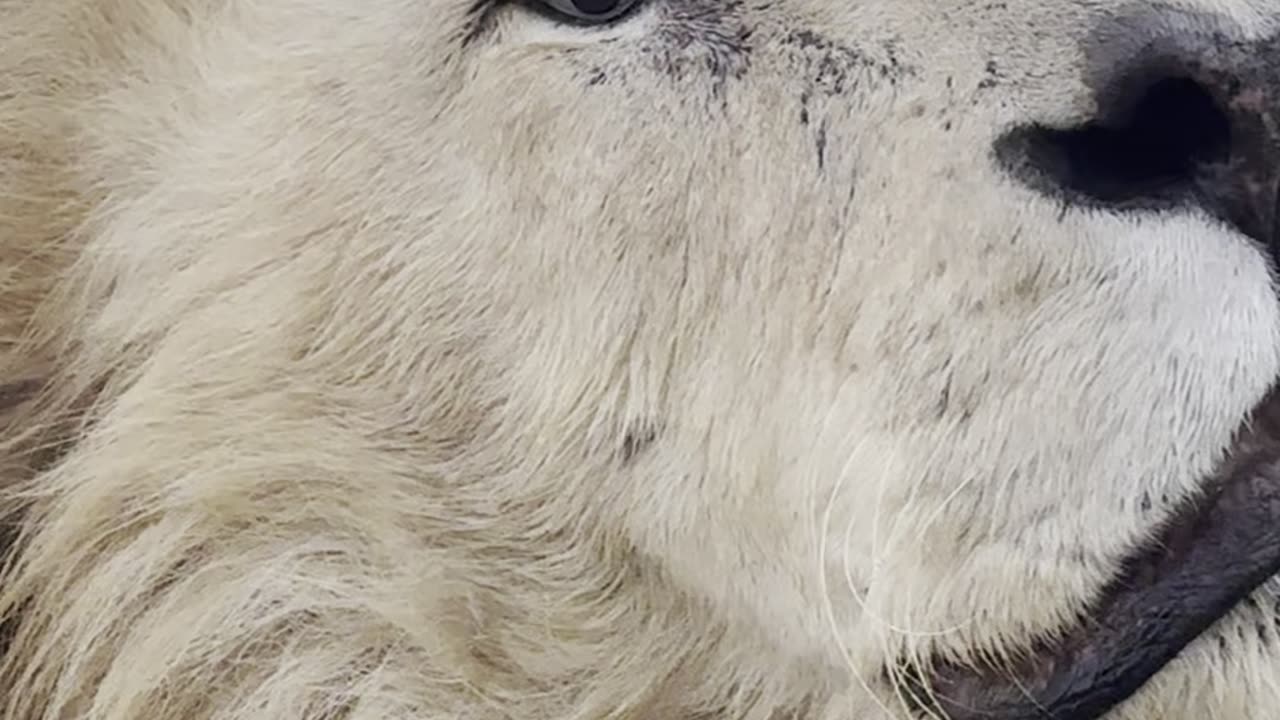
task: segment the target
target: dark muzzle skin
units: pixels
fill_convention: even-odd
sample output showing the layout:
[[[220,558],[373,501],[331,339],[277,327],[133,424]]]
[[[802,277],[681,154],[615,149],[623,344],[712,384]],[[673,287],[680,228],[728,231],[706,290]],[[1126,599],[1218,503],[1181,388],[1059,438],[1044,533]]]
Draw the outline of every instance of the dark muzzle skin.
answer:
[[[1147,544],[1135,550],[1072,630],[1051,643],[1025,649],[1017,665],[974,667],[936,662],[926,676],[916,675],[908,692],[921,715],[958,720],[1089,720],[1099,718],[1137,692],[1185,648],[1271,577],[1280,574],[1280,389],[1275,389],[1255,407],[1220,466]],[[1280,36],[1248,43],[1213,33],[1142,36],[1132,22],[1120,31],[1114,25],[1096,37],[1098,68],[1099,118],[1080,128],[1016,128],[995,145],[997,160],[1029,185],[1068,202],[1122,212],[1163,210],[1196,205],[1251,238],[1275,263],[1280,254]],[[1196,89],[1156,112],[1137,110],[1145,89],[1173,80]],[[1106,153],[1149,141],[1145,151],[1119,157]],[[1115,37],[1125,34],[1117,57]]]
[[[1140,552],[1133,555],[1072,632],[1050,646],[1029,649],[1022,663],[1013,667],[970,668],[951,665],[936,666],[930,678],[917,678],[912,693],[920,711],[928,708],[951,720],[1090,720],[1099,717],[1132,695],[1196,638],[1280,570],[1280,390],[1274,390],[1253,412],[1218,471],[1205,481],[1201,495],[1184,505]]]

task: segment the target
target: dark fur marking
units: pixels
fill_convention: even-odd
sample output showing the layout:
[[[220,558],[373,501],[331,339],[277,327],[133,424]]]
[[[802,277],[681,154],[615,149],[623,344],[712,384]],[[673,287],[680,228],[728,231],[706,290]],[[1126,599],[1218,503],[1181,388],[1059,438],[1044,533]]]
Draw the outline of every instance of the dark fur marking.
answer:
[[[823,170],[825,167],[827,140],[827,122],[824,120],[817,129],[816,140],[817,163],[819,170]]]
[[[472,0],[472,4],[467,14],[467,21],[464,27],[460,42],[461,47],[466,48],[472,44],[487,32],[492,22],[494,13],[499,6],[499,0]]]
[[[2,459],[9,465],[0,466],[1,480],[6,484],[26,481],[56,465],[73,449],[78,439],[93,428],[101,408],[101,399],[112,378],[103,376],[76,386],[76,391],[64,405],[57,403],[61,410],[48,416],[49,424],[39,430],[31,441],[21,441],[11,448],[13,454]],[[0,567],[7,568],[25,546],[22,533],[29,507],[22,503],[5,506],[0,513]],[[4,410],[22,410],[25,403],[37,404],[47,400],[42,394],[53,390],[48,379],[39,378],[12,382],[0,386],[0,434],[6,430]],[[28,597],[0,619],[0,657],[7,653],[28,613],[31,601]]]
[[[0,384],[0,433],[6,430],[5,416],[34,399],[44,385],[44,380],[28,379]],[[6,516],[0,516],[0,567],[8,567],[21,526],[22,508],[5,508]],[[14,638],[20,620],[21,610],[0,618],[0,658],[6,653]],[[28,473],[23,469],[31,462],[29,458],[19,458],[19,466],[12,468],[0,464],[0,481],[6,484],[16,480],[8,474],[15,471],[20,478]],[[4,434],[0,434],[0,441],[4,438]]]
[[[14,410],[23,403],[32,398],[42,385],[41,380],[29,379],[0,384],[0,418],[5,412]]]
[[[997,87],[1005,78],[999,68],[997,61],[993,59],[988,61],[984,68],[984,75],[977,85],[978,90],[988,90]]]
[[[741,21],[742,0],[687,0],[661,5],[659,27],[653,40],[645,46],[645,54],[655,69],[680,83],[692,76],[702,77],[704,73],[712,79],[712,96],[723,98],[728,81],[743,79],[751,65],[753,30]]]
[[[886,43],[882,48],[882,57],[875,57],[854,47],[829,39],[812,30],[798,30],[788,34],[779,41],[782,46],[790,49],[800,56],[807,67],[807,80],[813,90],[830,97],[844,95],[856,88],[858,80],[870,75],[894,85],[917,72],[915,68],[899,60],[897,47],[892,43]]]
[[[657,426],[650,424],[641,424],[629,429],[624,436],[621,449],[621,459],[624,464],[630,464],[642,452],[656,441],[658,434]]]
[[[790,32],[777,41],[784,53],[790,53],[799,70],[802,81],[799,99],[799,123],[805,127],[812,127],[817,167],[820,172],[826,169],[829,145],[828,124],[822,113],[823,101],[827,99],[843,101],[864,82],[870,80],[896,85],[904,79],[918,73],[915,68],[901,61],[895,42],[887,42],[882,45],[878,56],[828,38],[813,30],[803,29]]]
[[[953,377],[950,373],[945,382],[939,397],[936,409],[936,415],[939,419],[945,417],[950,406],[952,385],[953,381]]]

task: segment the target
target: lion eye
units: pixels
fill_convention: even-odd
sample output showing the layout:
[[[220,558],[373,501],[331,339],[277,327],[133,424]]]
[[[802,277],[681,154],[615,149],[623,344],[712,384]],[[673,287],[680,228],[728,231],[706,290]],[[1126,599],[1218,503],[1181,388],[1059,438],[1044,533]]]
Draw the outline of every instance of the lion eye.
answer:
[[[536,0],[554,13],[582,23],[593,24],[601,24],[610,22],[618,19],[639,4],[640,0]]]

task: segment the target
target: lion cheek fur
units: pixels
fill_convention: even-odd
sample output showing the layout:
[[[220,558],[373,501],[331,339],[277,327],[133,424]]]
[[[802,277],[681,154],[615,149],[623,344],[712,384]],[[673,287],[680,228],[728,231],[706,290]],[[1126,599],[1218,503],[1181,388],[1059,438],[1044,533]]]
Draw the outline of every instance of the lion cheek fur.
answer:
[[[0,671],[0,709],[17,720],[83,715],[98,718],[680,718],[877,718],[893,694],[877,674],[890,657],[1005,649],[1066,622],[1120,553],[1212,463],[1240,415],[1280,368],[1280,327],[1265,263],[1253,249],[1191,215],[1142,221],[1070,216],[997,177],[984,158],[982,127],[1009,110],[987,99],[990,64],[920,28],[904,49],[885,39],[851,49],[834,40],[862,19],[886,38],[911,25],[910,13],[854,18],[810,2],[798,16],[831,32],[814,34],[781,10],[654,12],[602,45],[507,14],[464,50],[470,4],[379,0],[353,18],[349,2],[0,3],[0,69],[0,159],[18,180],[0,174],[0,377],[41,377],[43,392],[0,415],[4,511],[21,514],[20,553],[0,584],[0,611],[13,618]],[[1199,704],[1225,716],[1269,696],[1265,639],[1231,655],[1255,676],[1233,693],[1189,689],[1186,671],[1222,661],[1199,646],[1132,713]],[[1150,347],[1176,336],[1188,351],[1153,359]],[[961,63],[924,68],[926,46]],[[1168,396],[1182,397],[1182,413],[1160,411]],[[740,47],[768,32],[787,40]]]

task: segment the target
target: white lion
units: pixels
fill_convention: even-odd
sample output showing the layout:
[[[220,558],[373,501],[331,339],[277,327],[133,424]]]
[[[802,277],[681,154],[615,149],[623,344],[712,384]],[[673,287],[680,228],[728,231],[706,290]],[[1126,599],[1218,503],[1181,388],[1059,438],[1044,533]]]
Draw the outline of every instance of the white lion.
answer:
[[[856,720],[964,714],[957,697],[991,701],[1012,681],[1061,718],[1240,720],[1280,716],[1280,584],[1244,579],[1243,546],[1196,540],[1258,526],[1236,516],[1229,477],[1246,467],[1263,495],[1274,446],[1264,398],[1280,371],[1280,305],[1271,269],[1280,120],[1280,6],[1265,0],[0,0],[0,505],[10,529],[0,590],[0,719]],[[1215,600],[1131,590],[1183,572]],[[1060,698],[1045,673],[1087,674],[1081,706]]]

